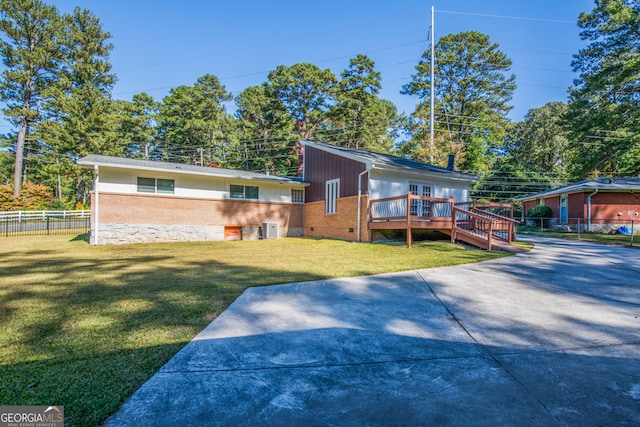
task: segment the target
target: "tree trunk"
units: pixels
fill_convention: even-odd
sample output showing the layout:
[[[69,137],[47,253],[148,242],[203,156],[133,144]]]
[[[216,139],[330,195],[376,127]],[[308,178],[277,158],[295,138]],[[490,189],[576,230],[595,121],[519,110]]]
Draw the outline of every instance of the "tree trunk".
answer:
[[[26,136],[27,126],[26,121],[22,120],[20,124],[17,139],[15,156],[14,175],[14,189],[13,193],[14,197],[18,197],[20,193],[22,181],[23,166],[24,154],[24,149]]]

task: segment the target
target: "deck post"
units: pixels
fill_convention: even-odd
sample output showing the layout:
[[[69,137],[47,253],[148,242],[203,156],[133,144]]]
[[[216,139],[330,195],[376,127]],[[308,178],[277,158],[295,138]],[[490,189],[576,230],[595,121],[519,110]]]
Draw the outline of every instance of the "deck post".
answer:
[[[509,221],[508,234],[508,243],[511,244],[513,240],[513,234],[514,226],[513,222]]]
[[[407,193],[406,216],[407,214],[407,245],[410,249],[412,246],[412,240],[411,221],[411,214],[410,210],[411,204],[411,193]]]
[[[492,246],[493,228],[493,221],[489,221],[488,232],[488,237],[487,235],[488,241],[488,250],[492,250]]]
[[[451,234],[450,232],[451,239],[451,243],[455,243],[456,218],[455,205],[455,199],[456,198],[453,197],[449,198],[451,217]]]

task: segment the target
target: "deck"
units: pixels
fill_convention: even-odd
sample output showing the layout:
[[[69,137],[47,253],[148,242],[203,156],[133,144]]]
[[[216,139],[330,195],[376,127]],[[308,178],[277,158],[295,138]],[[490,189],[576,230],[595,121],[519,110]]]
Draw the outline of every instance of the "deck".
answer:
[[[484,249],[517,250],[511,244],[515,237],[515,226],[519,221],[512,219],[513,213],[512,206],[507,204],[486,204],[475,202],[468,202],[456,204],[453,198],[446,199],[414,195],[410,193],[402,196],[371,200],[369,204],[369,216],[368,225],[370,234],[375,230],[407,230],[407,244],[410,248],[412,244],[412,229],[427,229],[440,231],[450,236],[452,241],[462,241]]]

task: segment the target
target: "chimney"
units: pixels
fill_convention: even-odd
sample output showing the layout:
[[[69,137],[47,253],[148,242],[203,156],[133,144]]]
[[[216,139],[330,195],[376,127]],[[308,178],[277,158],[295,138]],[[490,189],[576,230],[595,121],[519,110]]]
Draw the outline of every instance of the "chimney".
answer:
[[[449,154],[448,159],[447,170],[452,171],[456,170],[455,169],[455,154]]]

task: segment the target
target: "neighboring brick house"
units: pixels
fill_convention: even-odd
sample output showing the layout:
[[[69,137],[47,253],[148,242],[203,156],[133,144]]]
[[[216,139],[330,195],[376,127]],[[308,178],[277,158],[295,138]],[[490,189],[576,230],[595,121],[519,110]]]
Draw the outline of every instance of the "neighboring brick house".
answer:
[[[94,191],[92,195],[91,243],[96,244],[172,241],[196,241],[242,239],[277,236],[321,236],[356,241],[371,241],[367,212],[370,200],[414,194],[464,203],[469,200],[469,185],[478,179],[472,175],[394,156],[303,141],[304,177],[298,178],[182,164],[93,155],[79,159],[77,164],[94,169]],[[420,206],[411,207],[421,211]]]
[[[582,230],[597,232],[607,232],[621,226],[629,226],[632,220],[637,223],[640,219],[640,178],[592,178],[550,190],[515,199],[523,203],[523,219],[526,219],[526,215],[529,210],[538,205],[544,205],[550,207],[553,212],[553,224],[570,227],[574,229],[579,225]]]
[[[305,184],[301,179],[240,171],[172,163],[129,159],[97,155],[90,155],[78,160],[78,164],[94,168],[94,189],[92,200],[91,244],[100,244],[172,241],[199,241],[233,239],[257,239],[260,232],[280,236],[301,236],[303,232],[303,209]],[[268,231],[262,226],[268,222]]]
[[[303,179],[310,184],[306,190],[304,210],[304,234],[308,236],[322,236],[357,241],[367,241],[372,239],[368,227],[368,218],[367,211],[370,200],[399,196],[411,193],[416,195],[447,199],[454,198],[456,202],[469,202],[470,185],[478,180],[476,176],[454,171],[452,167],[444,168],[395,156],[307,141],[303,141],[304,154],[303,159]]]

